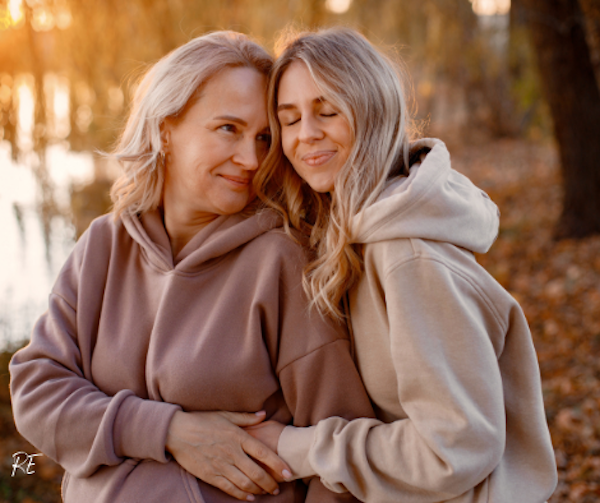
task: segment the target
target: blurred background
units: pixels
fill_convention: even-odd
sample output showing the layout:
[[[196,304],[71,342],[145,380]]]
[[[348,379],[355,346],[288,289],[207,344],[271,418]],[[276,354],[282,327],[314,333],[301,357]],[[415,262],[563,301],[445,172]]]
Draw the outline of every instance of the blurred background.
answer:
[[[468,175],[494,198],[502,213],[500,236],[490,252],[477,259],[525,307],[540,360],[547,414],[555,447],[560,483],[550,502],[600,502],[600,358],[600,194],[600,2],[596,0],[511,0],[464,0],[101,0],[0,0],[0,301],[0,502],[59,502],[61,469],[45,456],[35,457],[35,474],[11,473],[14,452],[38,452],[15,433],[10,407],[7,366],[13,351],[27,342],[34,320],[45,310],[48,292],[71,248],[93,218],[111,209],[107,190],[120,171],[97,154],[111,149],[123,125],[137,78],[161,56],[194,37],[216,29],[231,29],[250,34],[272,52],[278,32],[288,26],[311,28],[341,24],[358,29],[374,43],[404,62],[412,79],[411,105],[420,134],[439,137],[450,146],[454,167]]]

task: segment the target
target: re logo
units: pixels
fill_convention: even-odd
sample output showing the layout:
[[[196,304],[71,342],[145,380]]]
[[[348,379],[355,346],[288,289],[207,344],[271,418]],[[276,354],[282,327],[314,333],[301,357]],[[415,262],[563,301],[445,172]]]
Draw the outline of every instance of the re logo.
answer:
[[[11,477],[13,477],[18,469],[22,471],[26,474],[34,474],[35,472],[31,467],[35,465],[34,461],[34,457],[43,455],[39,453],[37,454],[28,454],[24,452],[20,451],[13,454],[14,463],[12,465],[12,470]]]

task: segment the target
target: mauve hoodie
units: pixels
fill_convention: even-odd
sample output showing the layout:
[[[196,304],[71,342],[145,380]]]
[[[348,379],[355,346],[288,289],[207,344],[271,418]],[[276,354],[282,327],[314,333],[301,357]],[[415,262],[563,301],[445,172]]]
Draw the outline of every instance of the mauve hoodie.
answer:
[[[239,215],[221,216],[200,231],[173,260],[169,240],[158,211],[115,220],[111,214],[95,220],[78,242],[50,293],[48,310],[37,322],[29,345],[17,352],[10,363],[12,403],[17,428],[35,447],[64,467],[63,498],[66,503],[168,502],[172,503],[238,501],[190,475],[164,451],[169,422],[176,411],[267,411],[267,417],[303,427],[333,415],[349,418],[374,414],[350,355],[346,331],[307,309],[307,301],[301,286],[302,269],[306,261],[302,248],[283,233],[278,217],[268,211],[246,218]],[[300,482],[280,484],[280,496],[258,496],[256,501],[283,502],[303,501],[305,488]],[[325,489],[318,479],[310,479],[306,501],[320,502],[350,500]]]

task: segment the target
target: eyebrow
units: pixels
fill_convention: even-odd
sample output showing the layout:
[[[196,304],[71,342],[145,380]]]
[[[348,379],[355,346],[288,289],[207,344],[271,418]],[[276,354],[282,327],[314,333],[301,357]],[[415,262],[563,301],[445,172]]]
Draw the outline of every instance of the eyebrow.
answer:
[[[238,123],[244,126],[248,126],[247,122],[242,119],[238,117],[227,115],[222,115],[224,116],[219,116],[214,118],[213,120],[224,120]]]
[[[292,104],[282,103],[284,104],[279,104],[277,108],[277,112],[279,112],[285,110],[296,109],[297,107],[296,105]],[[319,96],[313,100],[313,103],[326,103],[327,101],[324,96]]]
[[[291,104],[279,104],[277,108],[277,112],[284,111],[282,110],[287,110],[296,108],[296,106]]]

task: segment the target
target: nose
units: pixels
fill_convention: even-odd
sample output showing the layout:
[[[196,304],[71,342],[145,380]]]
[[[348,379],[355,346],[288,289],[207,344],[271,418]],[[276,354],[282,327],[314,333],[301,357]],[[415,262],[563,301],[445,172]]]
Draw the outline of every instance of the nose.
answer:
[[[241,166],[246,170],[253,171],[259,167],[259,162],[256,141],[250,137],[239,142],[237,146],[236,151],[233,157],[233,162]]]
[[[302,142],[307,143],[311,143],[317,140],[322,139],[324,135],[323,131],[319,126],[318,121],[313,117],[307,114],[307,115],[301,118],[300,125],[300,129],[298,139]]]

